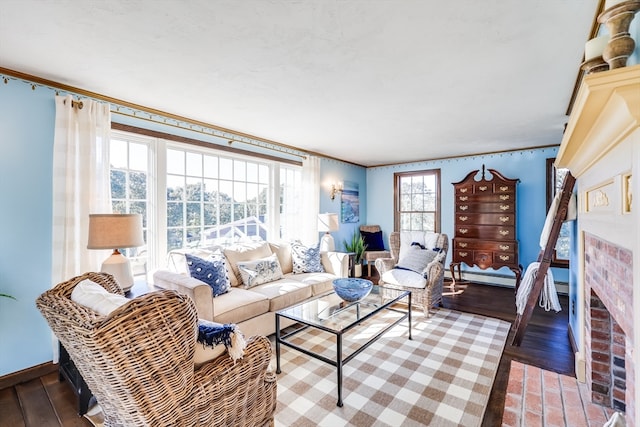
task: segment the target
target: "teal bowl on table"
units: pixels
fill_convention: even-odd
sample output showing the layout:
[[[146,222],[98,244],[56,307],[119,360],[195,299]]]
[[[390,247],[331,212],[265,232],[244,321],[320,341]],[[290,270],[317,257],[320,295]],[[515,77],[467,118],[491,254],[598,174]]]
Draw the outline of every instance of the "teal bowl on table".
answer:
[[[332,281],[334,290],[339,297],[348,302],[353,302],[358,301],[366,297],[371,291],[373,284],[371,281],[365,279],[351,278],[339,278]]]

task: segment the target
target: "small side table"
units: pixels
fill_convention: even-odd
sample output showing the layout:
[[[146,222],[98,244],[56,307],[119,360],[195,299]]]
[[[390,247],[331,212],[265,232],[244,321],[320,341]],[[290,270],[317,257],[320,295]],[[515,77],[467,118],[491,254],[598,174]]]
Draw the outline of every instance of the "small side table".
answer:
[[[71,385],[78,399],[78,415],[83,416],[87,411],[93,394],[77,369],[66,349],[59,342],[59,381],[67,380]],[[146,280],[136,280],[133,286],[129,291],[125,292],[125,297],[132,299],[150,292],[154,290],[153,286],[147,283]]]
[[[91,398],[93,397],[92,393],[71,359],[67,351],[61,343],[59,343],[59,381],[67,380],[71,384],[78,399],[78,415],[81,416],[87,412]]]

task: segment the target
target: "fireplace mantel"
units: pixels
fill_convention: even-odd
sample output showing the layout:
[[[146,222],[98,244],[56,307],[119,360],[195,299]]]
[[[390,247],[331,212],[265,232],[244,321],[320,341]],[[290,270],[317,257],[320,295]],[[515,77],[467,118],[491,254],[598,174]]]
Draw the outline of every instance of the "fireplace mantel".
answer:
[[[593,279],[590,273],[588,285],[585,279],[585,253],[590,253],[591,266],[601,261],[589,242],[598,241],[612,253],[632,253],[631,257],[624,257],[624,263],[632,269],[633,280],[614,281],[612,275],[596,285],[605,295],[609,311],[626,317],[626,360],[627,370],[626,411],[627,425],[636,426],[640,418],[640,406],[635,403],[640,400],[640,306],[640,192],[640,64],[587,75],[581,84],[556,159],[556,166],[569,169],[576,178],[578,197],[578,215],[576,239],[576,263],[572,263],[570,290],[570,324],[578,347],[576,355],[576,372],[579,379],[590,384],[591,364],[590,306],[589,301]]]
[[[577,95],[556,160],[556,166],[569,169],[576,178],[580,176],[614,147],[637,130],[640,122],[640,65],[586,75]]]

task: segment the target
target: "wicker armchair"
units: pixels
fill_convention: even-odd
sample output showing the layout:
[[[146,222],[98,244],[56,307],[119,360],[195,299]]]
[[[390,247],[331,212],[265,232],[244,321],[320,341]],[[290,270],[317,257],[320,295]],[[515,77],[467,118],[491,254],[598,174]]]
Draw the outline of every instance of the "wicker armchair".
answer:
[[[399,259],[401,243],[401,232],[392,232],[389,237],[389,242],[391,258],[377,258],[374,264],[380,273],[380,279],[378,284],[386,288],[391,289],[410,290],[412,293],[412,304],[422,308],[425,316],[428,316],[431,308],[441,305],[444,281],[444,265],[446,258],[449,244],[449,240],[447,234],[441,233],[434,235],[433,248],[440,248],[441,250],[432,262],[431,261],[423,271],[422,276],[427,280],[421,280],[418,273],[410,272],[406,272],[408,276],[412,274],[418,276],[416,282],[422,282],[421,287],[390,280],[386,282],[383,278],[386,272],[393,270],[398,263]]]
[[[264,337],[250,337],[243,358],[234,363],[226,353],[196,369],[193,362],[197,333],[197,320],[195,306],[190,298],[169,290],[153,292],[134,299],[104,317],[76,303],[70,299],[73,288],[84,279],[89,279],[99,284],[112,293],[123,293],[111,275],[101,273],[87,273],[58,285],[39,296],[36,301],[37,306],[69,354],[103,410],[106,426],[258,426],[273,425],[276,402],[276,375],[268,371],[272,353],[269,341]]]

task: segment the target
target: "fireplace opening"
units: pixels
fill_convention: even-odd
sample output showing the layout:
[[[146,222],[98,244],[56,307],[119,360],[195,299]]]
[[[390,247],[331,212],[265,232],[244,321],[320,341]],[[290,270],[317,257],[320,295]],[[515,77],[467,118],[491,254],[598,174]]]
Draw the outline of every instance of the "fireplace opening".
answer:
[[[592,289],[590,302],[591,332],[591,392],[593,401],[621,412],[625,412],[626,408],[625,400],[626,384],[625,355],[625,334],[603,302]]]

